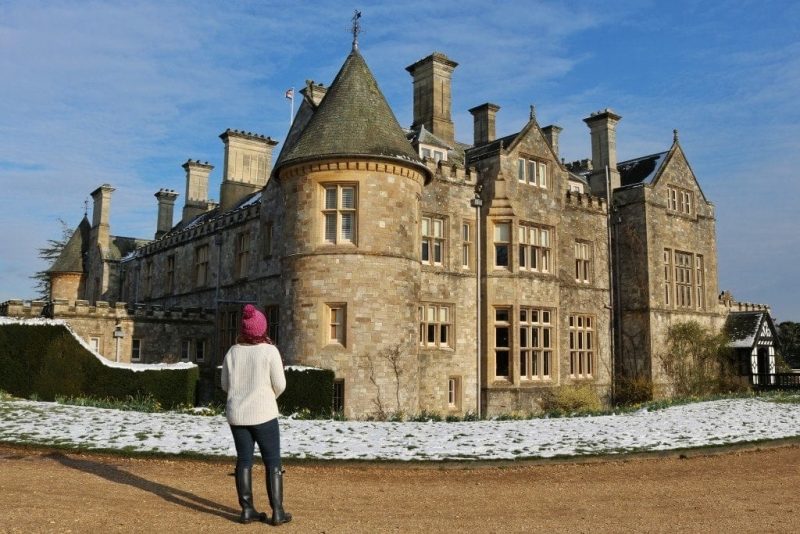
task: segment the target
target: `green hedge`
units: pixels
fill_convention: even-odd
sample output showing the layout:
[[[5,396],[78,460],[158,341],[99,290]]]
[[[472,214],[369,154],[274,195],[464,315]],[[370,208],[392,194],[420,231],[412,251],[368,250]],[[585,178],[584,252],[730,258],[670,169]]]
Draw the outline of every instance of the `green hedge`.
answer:
[[[332,411],[333,401],[334,372],[326,369],[307,368],[300,370],[289,368],[285,370],[287,384],[286,389],[278,399],[278,403],[281,413],[288,415],[298,411],[306,410],[315,415],[330,415]]]
[[[194,404],[196,388],[199,372],[197,367],[183,369],[138,371],[111,367],[104,365],[75,339],[66,327],[57,325],[35,325],[7,324],[0,326],[0,388],[14,395],[27,398],[35,394],[40,400],[53,401],[57,395],[123,399],[128,396],[149,394],[167,408],[182,404]]]
[[[330,370],[313,368],[306,368],[302,370],[287,368],[285,372],[287,384],[286,390],[277,399],[280,412],[284,415],[289,415],[296,412],[307,411],[313,415],[328,416],[332,413],[333,398],[334,372]],[[217,387],[214,401],[224,405],[226,401],[226,394],[221,388]],[[220,384],[220,372],[218,368],[215,383]]]

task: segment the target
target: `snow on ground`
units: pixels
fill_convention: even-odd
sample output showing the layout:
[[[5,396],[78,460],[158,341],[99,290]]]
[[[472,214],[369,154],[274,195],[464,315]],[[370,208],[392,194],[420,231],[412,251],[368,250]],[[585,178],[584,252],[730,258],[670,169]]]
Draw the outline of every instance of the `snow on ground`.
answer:
[[[525,420],[520,421],[434,422],[380,422],[280,419],[282,452],[285,458],[391,460],[462,460],[539,458],[666,450],[800,436],[800,404],[782,404],[760,399],[734,399],[698,403],[653,411],[646,410],[620,415]],[[236,454],[225,418],[169,413],[152,414],[20,400],[0,401],[0,441],[12,443],[60,444],[92,448],[171,453],[185,452],[232,457]]]

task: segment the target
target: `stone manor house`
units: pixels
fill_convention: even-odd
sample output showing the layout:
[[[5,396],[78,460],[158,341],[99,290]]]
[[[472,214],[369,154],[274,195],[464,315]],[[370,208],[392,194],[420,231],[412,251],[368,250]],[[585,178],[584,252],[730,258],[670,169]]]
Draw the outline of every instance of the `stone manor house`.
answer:
[[[44,314],[65,319],[104,356],[124,362],[195,361],[209,378],[236,337],[241,305],[254,302],[268,314],[270,334],[287,363],[331,369],[336,373],[334,405],[349,417],[393,411],[465,414],[480,408],[484,414],[535,410],[544,391],[563,385],[588,384],[607,397],[614,376],[649,376],[665,395],[669,389],[656,358],[670,324],[691,320],[719,329],[736,313],[769,313],[765,306],[738,303],[718,289],[714,207],[701,188],[675,132],[665,151],[622,162],[617,161],[616,130],[621,117],[609,109],[587,115],[592,158],[567,164],[559,155],[559,126],[538,124],[533,108],[515,133],[498,137],[494,122],[500,106],[489,102],[473,106],[474,127],[472,143],[457,142],[451,115],[451,77],[458,63],[438,52],[407,66],[413,85],[413,122],[407,130],[399,124],[356,45],[329,86],[308,81],[297,114],[276,158],[276,140],[254,133],[228,129],[220,135],[224,147],[219,202],[209,199],[209,180],[215,165],[191,159],[183,164],[186,182],[180,220],[174,225],[175,190],[159,189],[154,239],[113,236],[109,224],[113,187],[104,183],[93,192],[92,222],[85,217],[51,270],[51,302],[7,301],[0,313],[21,316]],[[745,372],[775,368],[771,345],[744,363]]]

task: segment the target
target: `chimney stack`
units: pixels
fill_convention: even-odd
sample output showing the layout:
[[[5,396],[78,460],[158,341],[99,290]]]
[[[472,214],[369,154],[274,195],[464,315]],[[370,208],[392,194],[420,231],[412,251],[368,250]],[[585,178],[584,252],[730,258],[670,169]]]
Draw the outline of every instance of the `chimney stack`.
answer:
[[[491,103],[485,103],[468,110],[473,115],[474,123],[474,145],[484,144],[496,140],[496,114],[500,107]]]
[[[451,117],[451,81],[453,70],[459,65],[440,52],[436,52],[405,68],[413,78],[413,97],[414,119],[412,130],[422,126],[446,143],[453,145],[455,141],[454,126]]]
[[[328,89],[322,84],[315,83],[313,80],[306,80],[306,87],[305,87],[299,91],[304,97],[314,108],[318,107],[326,93]]]
[[[542,128],[542,132],[553,150],[553,151],[557,159],[559,156],[559,135],[563,129],[556,125],[549,125]]]
[[[107,251],[110,247],[110,211],[111,195],[115,189],[108,184],[104,184],[91,193],[93,200],[93,218],[90,236],[91,243],[98,245],[102,251]]]
[[[245,197],[250,194],[259,191],[266,185],[272,164],[272,150],[278,143],[269,137],[249,132],[228,129],[219,136],[225,145],[223,177],[220,193],[220,205],[223,211],[231,209]]]
[[[597,192],[602,195],[606,195],[606,185],[605,170],[607,165],[609,172],[609,180],[612,191],[620,186],[620,177],[617,167],[616,138],[616,127],[621,117],[608,108],[591,114],[584,121],[590,129],[592,152],[592,163],[594,171],[589,177],[590,186],[593,192]]]
[[[182,215],[182,222],[186,222],[209,210],[208,191],[208,184],[209,176],[214,167],[207,162],[203,163],[189,159],[182,166],[186,172],[186,185],[185,202]]]
[[[178,194],[173,190],[161,189],[153,195],[158,199],[158,209],[157,228],[155,234],[155,239],[158,239],[170,231],[173,225],[174,204]]]

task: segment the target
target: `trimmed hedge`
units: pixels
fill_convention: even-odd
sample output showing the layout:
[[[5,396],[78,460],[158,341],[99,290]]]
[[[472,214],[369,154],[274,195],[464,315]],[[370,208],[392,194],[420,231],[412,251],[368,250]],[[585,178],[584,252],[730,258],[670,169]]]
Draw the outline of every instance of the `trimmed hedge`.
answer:
[[[326,369],[306,368],[301,370],[290,368],[286,368],[285,373],[287,384],[286,390],[277,398],[280,412],[287,415],[307,409],[312,415],[331,415],[333,404],[334,372]]]
[[[310,368],[297,369],[289,367],[284,370],[287,383],[286,389],[277,399],[279,409],[282,415],[290,415],[297,412],[306,411],[315,416],[328,416],[332,414],[333,398],[334,372],[326,369]],[[214,398],[217,404],[226,405],[226,392],[219,387],[220,381],[220,370],[218,367],[215,380],[217,386]]]
[[[8,324],[0,326],[0,388],[14,395],[27,398],[35,394],[40,400],[53,401],[57,395],[74,396],[105,397],[124,400],[128,396],[149,394],[166,408],[184,404],[194,404],[195,394],[199,371],[197,367],[183,369],[134,371],[106,366],[78,342],[66,327],[57,325],[29,325]]]

